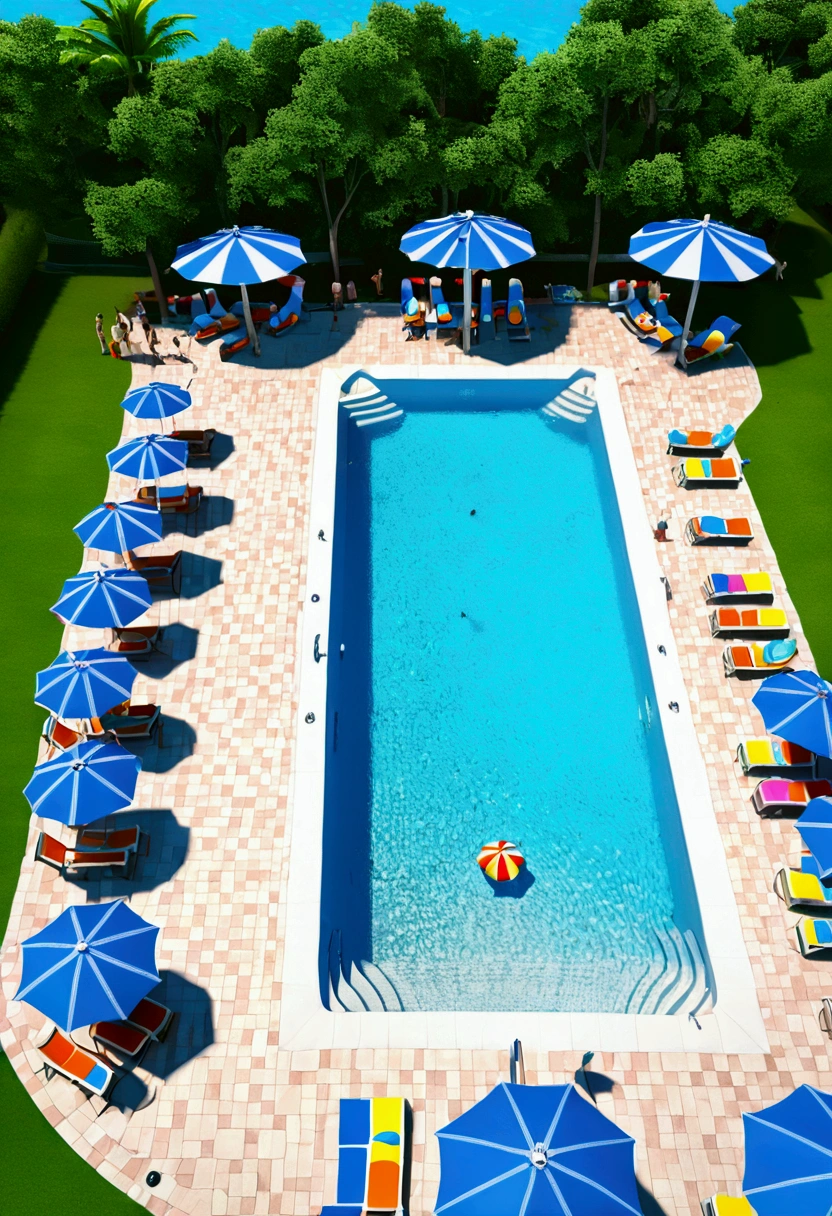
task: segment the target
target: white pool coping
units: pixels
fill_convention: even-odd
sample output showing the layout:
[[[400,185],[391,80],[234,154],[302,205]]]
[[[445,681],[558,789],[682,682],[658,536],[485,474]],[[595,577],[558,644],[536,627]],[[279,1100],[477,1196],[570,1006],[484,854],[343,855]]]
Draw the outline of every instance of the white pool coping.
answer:
[[[309,529],[306,595],[301,624],[299,702],[295,751],[289,802],[291,829],[279,1035],[279,1046],[286,1049],[376,1048],[499,1049],[518,1036],[529,1050],[657,1051],[767,1054],[769,1046],[740,920],[668,614],[665,591],[615,376],[611,369],[572,365],[525,367],[438,367],[393,364],[322,369],[319,383]],[[327,661],[314,662],[314,636],[328,639],[339,407],[342,383],[359,370],[375,380],[566,380],[581,371],[595,373],[597,400],[644,632],[658,707],[677,798],[716,995],[714,1011],[698,1015],[698,1027],[684,1011],[674,1016],[588,1013],[448,1012],[352,1013],[325,1009],[319,991],[319,951],[326,731]],[[669,710],[669,702],[678,702],[679,713]],[[312,725],[304,720],[310,711],[316,716]],[[317,540],[322,528],[327,541]]]

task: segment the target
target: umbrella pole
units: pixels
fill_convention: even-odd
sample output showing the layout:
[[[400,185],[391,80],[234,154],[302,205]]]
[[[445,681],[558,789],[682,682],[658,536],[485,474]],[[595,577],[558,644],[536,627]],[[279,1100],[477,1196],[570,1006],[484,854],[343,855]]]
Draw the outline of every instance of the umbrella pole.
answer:
[[[470,354],[472,309],[472,270],[466,266],[463,273],[463,288],[464,300],[463,323],[463,354]]]
[[[246,284],[241,284],[241,292],[246,328],[253,350],[254,355],[259,357],[261,353],[258,335],[254,328]]]
[[[688,308],[684,324],[683,334],[680,340],[680,344],[679,355],[677,359],[677,363],[680,367],[687,368],[687,363],[684,352],[687,345],[687,335],[691,328],[692,319],[698,295],[700,284],[700,280],[696,280],[693,284]]]

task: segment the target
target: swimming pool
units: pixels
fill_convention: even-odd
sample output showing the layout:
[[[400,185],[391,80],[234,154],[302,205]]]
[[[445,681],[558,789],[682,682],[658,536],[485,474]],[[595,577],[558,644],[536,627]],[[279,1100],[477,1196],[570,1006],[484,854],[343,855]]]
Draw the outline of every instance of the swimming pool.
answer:
[[[608,369],[493,367],[326,368],[320,373],[295,752],[279,1042],[285,1046],[499,1047],[510,1033],[549,1049],[587,1046],[613,1050],[758,1050],[767,1040],[670,625],[665,594],[614,376]],[[505,894],[488,883],[475,863],[480,845],[500,836],[516,840],[528,859],[527,870]],[[597,405],[568,388],[591,387],[595,375]]]
[[[321,950],[322,991],[345,1000],[343,981],[381,983],[403,1010],[540,1010],[671,1013],[707,985],[690,874],[678,827],[678,814],[601,425],[595,409],[580,422],[547,412],[562,383],[372,383],[403,411],[388,422],[344,416],[338,445],[342,479],[336,499],[330,628]],[[475,863],[480,846],[497,838],[516,842],[528,862],[514,883],[490,883]],[[577,383],[595,392],[591,377]]]

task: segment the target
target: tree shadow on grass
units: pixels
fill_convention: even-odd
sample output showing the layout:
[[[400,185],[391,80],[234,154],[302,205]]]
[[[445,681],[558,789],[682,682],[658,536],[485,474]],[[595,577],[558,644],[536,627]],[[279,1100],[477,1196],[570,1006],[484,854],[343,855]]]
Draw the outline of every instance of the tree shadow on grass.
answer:
[[[64,287],[62,280],[34,273],[25,287],[15,311],[14,321],[0,337],[0,416],[7,399],[13,391],[25,367],[39,333]]]

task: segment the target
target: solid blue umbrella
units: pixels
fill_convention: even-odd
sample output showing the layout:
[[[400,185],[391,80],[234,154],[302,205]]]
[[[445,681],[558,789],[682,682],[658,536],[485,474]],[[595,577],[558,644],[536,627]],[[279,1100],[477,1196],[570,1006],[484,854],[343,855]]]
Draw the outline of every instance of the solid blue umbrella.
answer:
[[[490,270],[501,269],[533,257],[535,250],[530,233],[518,224],[500,217],[475,213],[469,210],[445,217],[425,221],[412,227],[402,238],[400,248],[411,260],[441,267],[463,268],[464,297],[463,344],[466,354],[470,348],[472,269]]]
[[[124,748],[114,743],[87,742],[76,745],[36,767],[24,793],[34,813],[70,826],[82,826],[124,809],[133,801],[141,761]]]
[[[816,860],[821,881],[832,877],[832,797],[822,796],[810,800],[805,809],[797,821],[796,826],[806,846]]]
[[[65,581],[60,600],[50,609],[66,624],[75,624],[95,628],[122,628],[128,626],[145,612],[152,602],[147,580],[141,575],[126,569],[111,569],[83,571]]]
[[[805,1083],[783,1100],[758,1112],[743,1114],[745,1142],[745,1170],[743,1180],[743,1192],[759,1216],[826,1216],[832,1207],[832,1096]]]
[[[764,680],[751,700],[762,716],[767,730],[793,743],[826,757],[832,757],[832,685],[814,672],[802,670],[794,672],[776,674]]]
[[[148,992],[160,982],[155,955],[159,929],[142,918],[121,899],[111,903],[70,906],[41,931],[22,943],[23,966],[20,984],[14,999],[26,1001],[66,1032],[106,1019],[124,1020]]]
[[[306,261],[297,238],[260,226],[234,226],[177,247],[172,266],[183,277],[193,281],[240,286],[247,330],[256,355],[260,353],[259,343],[252,323],[247,284],[266,282],[284,277]]]
[[[128,440],[106,455],[110,470],[138,480],[153,481],[170,474],[180,472],[186,469],[188,457],[188,443],[156,433]]]
[[[86,547],[114,553],[121,553],[160,540],[162,535],[162,513],[152,504],[129,502],[107,502],[96,508],[81,520],[74,530]]]
[[[471,1109],[436,1133],[440,1144],[441,1174],[435,1213],[451,1211],[460,1216],[564,1216],[622,1216],[626,1212],[641,1216],[635,1179],[634,1140],[579,1094],[574,1085],[532,1086],[501,1083]]]
[[[134,416],[141,418],[150,418],[158,421],[177,415],[190,407],[192,399],[190,393],[185,389],[178,385],[154,381],[142,386],[131,388],[125,395],[120,406]]]
[[[127,659],[103,649],[90,649],[72,652],[62,652],[47,669],[37,672],[35,702],[60,718],[82,718],[97,717],[129,698],[137,673]]]
[[[683,219],[648,223],[630,238],[629,254],[634,260],[662,274],[694,281],[680,347],[680,362],[685,365],[684,351],[701,282],[743,282],[757,277],[774,265],[774,260],[768,253],[762,240],[715,221],[707,214],[703,220]]]

